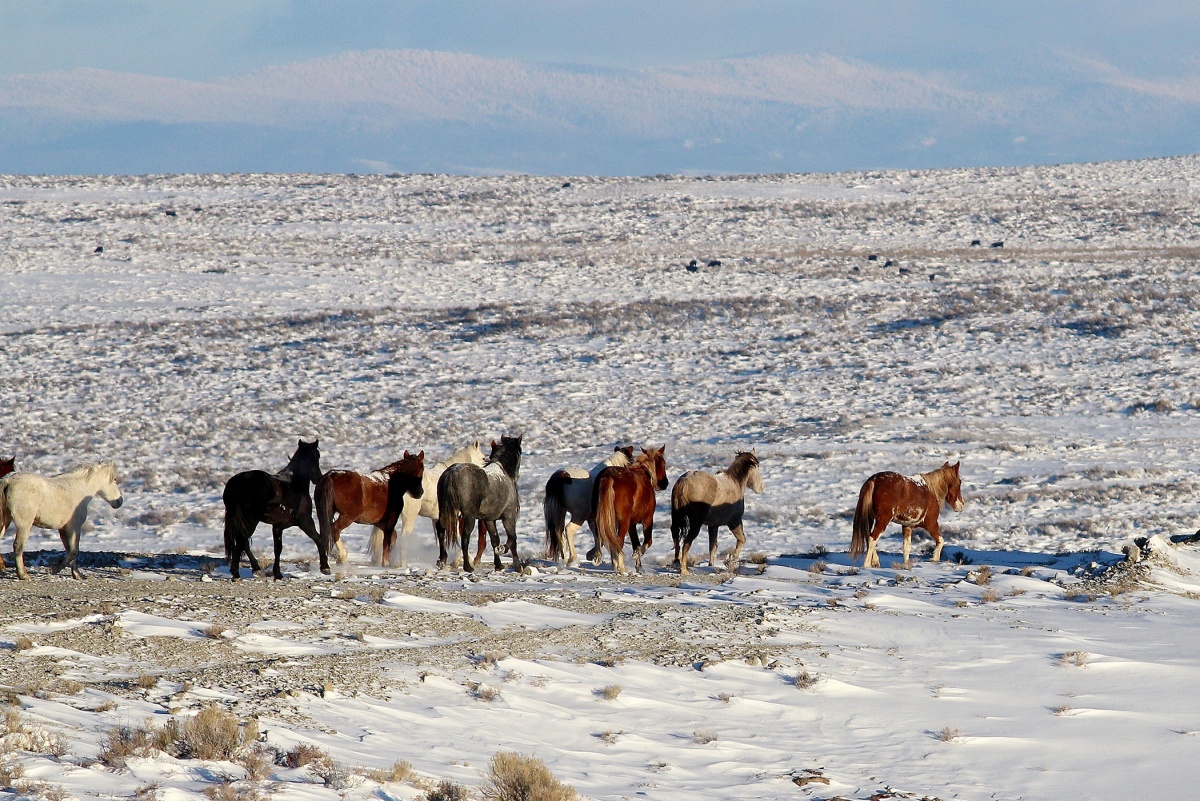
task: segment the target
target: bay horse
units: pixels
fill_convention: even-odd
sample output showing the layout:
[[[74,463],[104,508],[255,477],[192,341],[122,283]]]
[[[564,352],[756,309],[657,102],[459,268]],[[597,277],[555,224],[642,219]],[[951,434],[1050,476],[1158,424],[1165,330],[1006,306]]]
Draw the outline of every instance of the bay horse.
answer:
[[[626,572],[622,553],[626,536],[630,539],[636,568],[640,573],[642,566],[642,555],[652,543],[653,519],[656,503],[656,491],[665,489],[668,485],[664,446],[659,448],[642,449],[632,464],[626,467],[610,466],[600,471],[594,483],[592,500],[593,516],[591,521],[598,543],[588,556],[594,564],[599,564],[601,557],[601,544],[608,549],[614,570],[622,575]],[[636,527],[640,523],[642,527],[643,541],[639,542]]]
[[[862,486],[853,519],[853,533],[849,555],[852,560],[865,553],[864,567],[879,567],[877,540],[890,522],[898,522],[902,526],[904,563],[908,565],[911,546],[911,536],[914,528],[923,528],[933,538],[935,545],[931,561],[940,561],[943,542],[938,523],[939,512],[943,504],[948,503],[957,512],[964,508],[959,470],[961,461],[952,465],[947,461],[939,469],[909,477],[893,472],[882,472],[871,476]]]
[[[331,550],[337,548],[337,562],[344,563],[347,559],[346,549],[341,540],[341,533],[352,523],[371,524],[389,548],[395,533],[395,527],[407,497],[421,498],[423,494],[424,451],[412,456],[406,449],[402,458],[384,467],[365,475],[351,470],[332,470],[322,476],[314,489],[314,499],[321,536]]]
[[[718,527],[727,526],[735,537],[736,543],[727,563],[736,568],[745,540],[743,529],[744,499],[746,488],[761,494],[763,486],[758,457],[752,452],[737,452],[728,468],[715,474],[703,471],[687,471],[677,479],[672,489],[671,508],[671,530],[674,543],[674,562],[683,576],[688,573],[688,556],[692,543],[698,535],[702,526],[707,526],[709,535],[709,565],[715,567]]]
[[[611,466],[629,466],[633,460],[633,446],[615,447],[611,455],[588,470],[580,468],[567,468],[558,470],[551,475],[546,484],[543,505],[546,535],[546,549],[549,557],[561,563],[573,564],[579,561],[575,545],[575,535],[592,514],[592,490],[596,476],[605,468]]]
[[[54,574],[69,566],[73,578],[83,579],[84,575],[77,565],[79,537],[92,497],[99,497],[115,509],[122,505],[123,497],[118,485],[114,463],[108,462],[81,467],[55,477],[44,477],[30,473],[11,473],[0,480],[0,536],[4,533],[10,520],[15,524],[14,561],[19,580],[28,578],[22,555],[32,526],[58,530],[64,546],[64,557],[53,569]],[[0,571],[6,570],[3,560],[0,556]]]
[[[313,506],[309,493],[309,484],[317,483],[321,479],[319,441],[307,442],[299,439],[297,448],[285,469],[275,474],[257,470],[238,473],[226,483],[222,496],[225,509],[224,540],[232,581],[240,580],[239,565],[243,553],[247,556],[252,571],[258,572],[260,567],[250,545],[250,540],[259,522],[265,522],[272,526],[274,549],[273,579],[283,579],[280,563],[283,530],[290,527],[299,526],[317,545],[320,569],[323,574],[329,574],[328,541],[321,537],[312,519]]]
[[[406,563],[405,552],[406,544],[415,527],[419,515],[434,521],[436,535],[436,521],[439,515],[437,486],[438,481],[447,468],[453,464],[467,463],[482,466],[485,460],[480,445],[480,440],[476,439],[443,461],[425,468],[422,480],[422,493],[418,495],[405,494],[401,513],[400,548],[402,566]],[[373,531],[369,545],[373,565],[390,565],[392,561],[392,549],[395,539],[387,536],[378,527]]]
[[[518,480],[522,454],[521,437],[502,436],[500,442],[492,441],[490,455],[483,467],[464,463],[450,465],[440,477],[437,487],[439,515],[435,528],[439,547],[438,569],[445,567],[448,558],[447,539],[460,534],[463,568],[467,573],[474,570],[469,554],[470,536],[475,530],[476,521],[483,521],[491,540],[494,553],[494,566],[497,571],[502,569],[499,538],[496,526],[497,519],[503,523],[514,572],[521,568],[517,548],[517,519],[519,508]]]

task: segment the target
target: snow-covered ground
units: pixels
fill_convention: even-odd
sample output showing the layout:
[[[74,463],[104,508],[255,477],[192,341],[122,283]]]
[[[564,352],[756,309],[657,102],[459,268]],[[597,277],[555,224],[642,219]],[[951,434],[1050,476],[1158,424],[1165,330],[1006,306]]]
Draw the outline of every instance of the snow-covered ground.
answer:
[[[533,752],[589,797],[868,797],[883,790],[948,798],[1185,797],[1195,783],[1200,704],[1187,689],[1200,657],[1192,643],[1200,567],[1189,547],[1161,542],[1197,528],[1198,284],[1200,157],[1040,168],[686,179],[276,175],[97,178],[0,177],[0,456],[16,455],[19,469],[52,474],[84,461],[116,458],[127,500],[118,512],[96,505],[82,548],[95,554],[89,590],[35,563],[31,582],[0,581],[13,602],[2,637],[39,642],[1,657],[9,686],[41,674],[85,685],[77,694],[18,686],[28,725],[67,737],[64,757],[20,753],[27,774],[79,795],[121,796],[155,783],[163,799],[188,798],[236,769],[158,755],[120,770],[89,764],[111,725],[191,713],[208,699],[253,715],[275,749],[311,741],[346,766],[383,768],[407,758],[419,781],[386,785],[358,776],[338,791],[284,766],[255,786],[280,797],[415,797],[421,779],[473,784],[495,750]],[[300,437],[320,436],[324,467],[376,468],[410,448],[437,460],[473,439],[523,432],[521,551],[541,556],[540,490],[554,468],[592,465],[618,444],[665,444],[670,473],[724,467],[738,450],[757,449],[766,491],[748,500],[747,548],[767,561],[681,583],[670,569],[665,492],[647,576],[623,579],[590,567],[519,576],[426,575],[434,556],[430,522],[420,520],[406,569],[370,569],[364,527],[347,531],[352,560],[333,580],[306,572],[313,546],[295,529],[286,536],[291,607],[232,610],[220,602],[228,573],[219,567],[222,481],[240,469],[282,467]],[[943,514],[947,562],[893,567],[899,537],[888,533],[883,569],[855,572],[845,557],[856,490],[876,470],[925,471],[961,459],[967,508]],[[1157,536],[1152,564],[1093,578],[1135,538]],[[72,611],[29,620],[28,606],[47,588]],[[370,655],[372,682],[318,676]],[[157,655],[158,641],[189,643],[187,664]],[[266,608],[277,589],[264,579],[243,590]],[[268,677],[223,681],[214,664]],[[37,532],[29,547],[54,551],[58,534]],[[155,690],[129,684],[141,672],[163,677]],[[342,608],[337,626],[310,606]],[[818,769],[831,783],[792,781]],[[284,676],[306,675],[289,696]]]

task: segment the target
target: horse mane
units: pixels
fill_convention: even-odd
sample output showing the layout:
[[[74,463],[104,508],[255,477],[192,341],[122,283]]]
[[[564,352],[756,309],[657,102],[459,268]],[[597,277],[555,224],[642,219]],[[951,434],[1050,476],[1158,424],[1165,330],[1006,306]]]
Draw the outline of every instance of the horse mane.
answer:
[[[390,476],[398,472],[403,472],[415,475],[417,463],[423,461],[423,450],[420,455],[414,454],[406,454],[403,458],[378,469],[373,472],[383,473]]]
[[[738,452],[730,465],[724,472],[731,479],[740,484],[745,482],[752,469],[759,465],[759,461],[756,455],[751,452]]]
[[[78,466],[60,475],[63,478],[89,478],[101,469],[108,469],[113,470],[115,479],[115,470],[111,463],[105,462],[91,464]]]
[[[949,487],[949,480],[948,475],[952,473],[953,469],[947,466],[943,466],[929,472],[919,474],[930,490],[938,500],[939,503],[944,503]]]

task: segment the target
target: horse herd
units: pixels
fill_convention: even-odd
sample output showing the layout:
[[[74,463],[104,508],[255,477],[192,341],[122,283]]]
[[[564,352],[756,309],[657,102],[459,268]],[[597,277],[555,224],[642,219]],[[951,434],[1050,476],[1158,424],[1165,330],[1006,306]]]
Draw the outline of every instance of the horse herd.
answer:
[[[283,530],[297,526],[316,543],[321,573],[330,574],[329,555],[334,550],[340,562],[347,557],[340,535],[352,522],[373,525],[370,547],[374,563],[391,565],[398,523],[402,541],[413,531],[418,515],[432,519],[439,551],[437,568],[445,568],[456,546],[467,573],[481,561],[490,538],[496,571],[503,569],[501,555],[508,554],[515,572],[523,567],[517,551],[518,483],[522,455],[521,437],[500,436],[485,459],[478,440],[427,469],[422,450],[367,474],[346,470],[321,471],[319,443],[300,440],[288,464],[277,473],[255,470],[238,473],[228,480],[221,495],[225,509],[224,542],[232,580],[239,580],[243,554],[254,572],[261,570],[249,542],[259,522],[272,526],[274,552],[273,577],[279,580]],[[577,564],[575,537],[586,522],[595,540],[586,557],[597,565],[607,549],[613,570],[625,574],[624,545],[628,537],[636,569],[641,572],[643,555],[652,544],[656,493],[668,487],[665,447],[638,449],[625,445],[589,469],[568,468],[555,471],[546,483],[543,505],[546,554],[558,563]],[[14,472],[14,459],[0,460],[0,537],[11,520],[15,524],[14,559],[18,578],[27,578],[22,552],[33,526],[59,530],[65,553],[53,572],[69,567],[74,578],[84,578],[77,564],[79,536],[91,498],[98,497],[117,509],[123,501],[112,462],[86,466],[55,477]],[[947,463],[936,470],[910,477],[891,472],[876,473],[863,484],[854,515],[851,559],[863,554],[866,567],[879,567],[876,542],[890,521],[901,525],[907,564],[912,530],[923,527],[934,539],[933,561],[939,560],[943,543],[937,520],[943,503],[960,512],[963,506],[958,464]],[[717,565],[717,531],[725,525],[737,540],[727,562],[736,567],[745,539],[742,521],[746,488],[761,494],[763,486],[758,457],[752,452],[738,452],[728,467],[715,473],[693,470],[678,476],[671,493],[671,524],[675,568],[687,575],[691,545],[703,527],[709,528],[709,566]],[[478,527],[478,545],[472,561],[469,542]],[[507,541],[502,547],[496,523],[503,525]]]

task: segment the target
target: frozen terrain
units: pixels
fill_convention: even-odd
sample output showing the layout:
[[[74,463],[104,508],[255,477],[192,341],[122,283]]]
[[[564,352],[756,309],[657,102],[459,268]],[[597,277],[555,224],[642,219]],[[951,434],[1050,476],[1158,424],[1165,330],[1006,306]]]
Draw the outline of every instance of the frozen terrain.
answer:
[[[0,456],[16,455],[18,469],[52,474],[86,461],[116,458],[127,502],[118,512],[97,504],[82,544],[88,583],[53,576],[35,554],[31,582],[0,576],[0,682],[16,692],[25,729],[4,739],[24,792],[123,798],[151,785],[164,801],[197,797],[219,783],[283,799],[412,798],[443,777],[472,786],[495,751],[534,753],[583,794],[594,798],[1185,798],[1199,779],[1200,698],[1188,690],[1200,664],[1200,555],[1169,540],[1197,529],[1196,425],[1200,417],[1199,290],[1200,157],[1040,168],[686,179],[281,175],[0,178]],[[536,575],[432,573],[431,523],[419,521],[406,568],[370,568],[364,526],[346,532],[352,561],[330,579],[308,572],[313,545],[295,529],[284,540],[290,580],[230,586],[220,560],[222,482],[239,469],[283,467],[298,438],[320,436],[324,468],[376,468],[410,448],[438,460],[470,441],[523,432],[521,547]],[[766,491],[748,499],[747,552],[761,554],[732,573],[703,566],[684,583],[669,567],[670,534],[663,492],[646,576],[615,578],[606,566],[558,569],[542,556],[541,489],[554,468],[590,465],[621,444],[665,444],[670,473],[724,467],[738,450],[757,449]],[[112,726],[187,717],[210,701],[257,720],[265,745],[283,752],[312,743],[348,770],[411,762],[413,778],[383,784],[358,773],[326,785],[309,770],[279,766],[251,782],[242,766],[157,753],[115,768],[95,760]],[[895,531],[882,541],[884,569],[856,571],[845,557],[857,488],[876,470],[926,471],[961,459],[967,508],[943,514],[947,562],[900,565]],[[1134,538],[1150,538],[1137,565],[1116,565]],[[35,532],[29,548],[54,556],[58,534]]]

